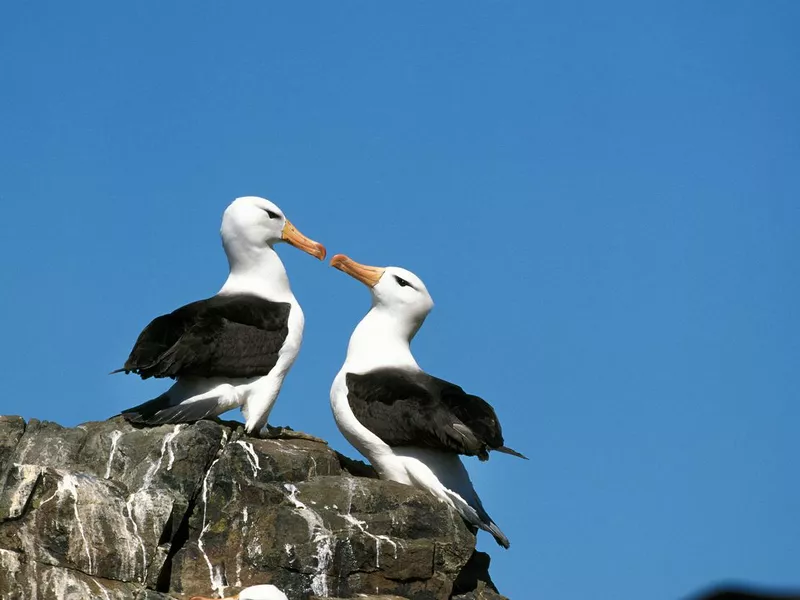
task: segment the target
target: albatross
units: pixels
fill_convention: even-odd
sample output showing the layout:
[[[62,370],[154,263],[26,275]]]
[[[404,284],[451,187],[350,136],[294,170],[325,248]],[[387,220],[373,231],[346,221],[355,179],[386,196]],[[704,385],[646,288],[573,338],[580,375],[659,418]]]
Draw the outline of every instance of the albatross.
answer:
[[[420,368],[410,349],[410,343],[432,308],[433,301],[423,282],[413,272],[397,267],[373,267],[358,263],[344,255],[338,254],[331,261],[331,265],[367,285],[372,295],[372,307],[355,329],[350,339],[344,364],[333,381],[330,396],[334,418],[342,434],[373,466],[381,478],[426,489],[456,509],[468,523],[491,533],[500,546],[509,548],[508,539],[485,511],[459,455],[475,456],[486,461],[491,450],[526,458],[521,454],[505,446],[500,424],[492,407],[482,398],[467,393],[459,386],[429,374]]]
[[[324,246],[302,235],[275,204],[264,198],[248,196],[235,199],[224,211],[220,233],[230,269],[227,279],[217,295],[185,305],[170,313],[157,317],[141,332],[124,366],[114,372],[136,373],[142,378],[172,378],[177,380],[168,390],[156,398],[122,412],[127,421],[147,425],[189,422],[218,415],[241,406],[247,432],[257,434],[266,424],[283,382],[300,349],[304,325],[304,315],[292,292],[284,266],[273,247],[280,242],[286,242],[321,260],[327,255]]]

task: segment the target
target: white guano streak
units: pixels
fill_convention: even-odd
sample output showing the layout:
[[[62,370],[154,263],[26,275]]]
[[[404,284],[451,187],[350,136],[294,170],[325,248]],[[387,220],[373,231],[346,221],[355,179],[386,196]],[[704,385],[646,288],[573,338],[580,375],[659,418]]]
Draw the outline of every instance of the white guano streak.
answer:
[[[165,436],[162,445],[158,460],[149,468],[145,475],[142,489],[149,487],[153,478],[160,468],[165,454],[172,441],[180,431],[182,424],[177,424],[172,432]],[[174,460],[174,456],[171,447],[169,451],[171,457],[168,466],[168,470],[171,469],[172,463]]]
[[[93,560],[90,548],[78,510],[77,478],[72,474],[64,473],[58,483],[57,494],[59,503],[63,501],[62,494],[66,492],[72,496],[73,502],[73,509],[76,523],[80,534],[83,541],[84,549],[88,559],[88,573],[93,575]]]
[[[118,430],[114,430],[111,435],[111,447],[108,461],[105,474],[103,479],[109,479],[111,474],[112,465],[118,442],[121,437],[122,437],[123,433]]]
[[[166,435],[162,443],[159,456],[156,462],[150,465],[143,478],[142,486],[136,491],[130,494],[126,500],[126,507],[127,517],[131,524],[133,533],[138,542],[142,555],[143,580],[146,580],[148,570],[147,559],[147,551],[143,539],[139,533],[139,529],[134,517],[133,504],[136,495],[150,487],[153,479],[159,470],[162,464],[164,455],[173,440],[181,430],[182,424],[177,424],[171,433]],[[112,454],[109,460],[106,479],[110,470],[111,461],[117,440],[113,440],[113,435]]]
[[[289,493],[288,498],[298,512],[306,521],[309,527],[309,536],[313,542],[317,544],[317,550],[316,554],[317,566],[312,577],[311,588],[316,596],[329,596],[327,577],[327,571],[331,565],[333,556],[332,545],[332,532],[325,527],[324,522],[318,513],[309,508],[297,498],[299,491],[295,484],[285,483],[284,487]]]
[[[355,489],[354,479],[348,476],[348,508],[346,513],[336,513],[350,525],[354,526],[363,534],[375,541],[376,549],[376,568],[380,568],[380,562],[381,542],[386,542],[393,548],[393,557],[397,559],[397,549],[398,543],[391,539],[389,536],[380,534],[373,534],[367,530],[368,524],[364,521],[358,519],[352,515],[352,502]]]
[[[203,515],[201,531],[198,537],[198,548],[203,556],[208,567],[210,576],[210,580],[212,587],[218,595],[219,598],[223,598],[225,586],[221,571],[215,569],[209,557],[205,551],[202,538],[211,526],[207,521],[207,507],[208,499],[209,479],[213,469],[216,464],[222,456],[222,451],[219,456],[213,460],[203,480],[202,496],[203,506]],[[224,448],[227,443],[227,432],[223,430],[221,442],[221,448]]]
[[[261,468],[259,458],[252,444],[238,439],[235,443],[243,448],[246,454],[246,458],[253,472],[253,477],[256,478]]]
[[[143,579],[146,579],[147,571],[147,554],[143,539],[139,534],[138,527],[133,515],[133,510],[132,505],[136,492],[135,492],[129,496],[126,501],[127,517],[131,524],[133,533],[139,544],[142,553]]]

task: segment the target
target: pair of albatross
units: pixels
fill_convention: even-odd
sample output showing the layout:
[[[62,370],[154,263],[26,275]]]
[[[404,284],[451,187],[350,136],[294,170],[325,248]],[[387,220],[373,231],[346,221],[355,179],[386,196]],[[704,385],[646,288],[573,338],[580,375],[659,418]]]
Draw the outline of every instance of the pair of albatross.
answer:
[[[229,276],[217,294],[154,319],[139,336],[121,371],[147,377],[171,377],[177,381],[159,397],[122,412],[127,421],[142,425],[189,422],[216,416],[240,406],[248,433],[258,435],[266,425],[283,382],[300,349],[304,325],[304,314],[292,293],[286,272],[273,246],[284,241],[324,261],[325,247],[301,234],[274,203],[256,196],[236,199],[224,212],[220,234],[230,267]],[[507,549],[510,542],[485,511],[459,456],[465,455],[487,460],[491,450],[522,456],[504,445],[500,424],[492,407],[482,398],[466,393],[461,387],[423,372],[414,358],[409,346],[434,304],[423,282],[411,272],[397,267],[378,268],[362,265],[341,254],[332,257],[331,265],[369,286],[373,306],[352,334],[344,364],[331,385],[331,404],[335,420],[344,437],[372,464],[381,478],[424,488],[453,507],[473,526],[490,532],[498,543]]]

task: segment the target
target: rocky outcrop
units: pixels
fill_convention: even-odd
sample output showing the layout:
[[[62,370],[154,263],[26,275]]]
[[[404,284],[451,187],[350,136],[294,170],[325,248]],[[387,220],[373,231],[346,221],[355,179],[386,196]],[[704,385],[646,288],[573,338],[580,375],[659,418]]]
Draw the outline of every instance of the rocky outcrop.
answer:
[[[64,428],[54,423],[0,416],[0,588],[3,600],[86,599],[152,599],[230,596],[248,584],[271,583],[282,589],[291,600],[312,598],[391,597],[426,600],[496,600],[500,598],[488,576],[488,556],[475,552],[475,537],[456,513],[423,491],[374,478],[369,467],[338,454],[322,442],[306,439],[260,439],[245,436],[238,422],[211,421],[137,429],[119,418]]]

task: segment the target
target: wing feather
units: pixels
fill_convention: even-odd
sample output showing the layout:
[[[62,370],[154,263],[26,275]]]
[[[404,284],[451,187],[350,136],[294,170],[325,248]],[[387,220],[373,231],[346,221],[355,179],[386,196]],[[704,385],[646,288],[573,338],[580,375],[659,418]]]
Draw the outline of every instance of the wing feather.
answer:
[[[288,317],[291,306],[287,303],[276,303],[251,295],[218,296],[192,303],[153,320],[140,334],[122,370],[139,374],[144,379],[151,377],[222,377],[239,378],[265,375],[274,367],[288,332]]]
[[[386,368],[360,375],[349,373],[346,378],[349,403],[357,419],[390,446],[414,445],[478,456],[483,460],[487,459],[489,450],[503,447],[502,431],[494,411],[488,403],[479,397],[467,394],[459,386],[423,373]]]

